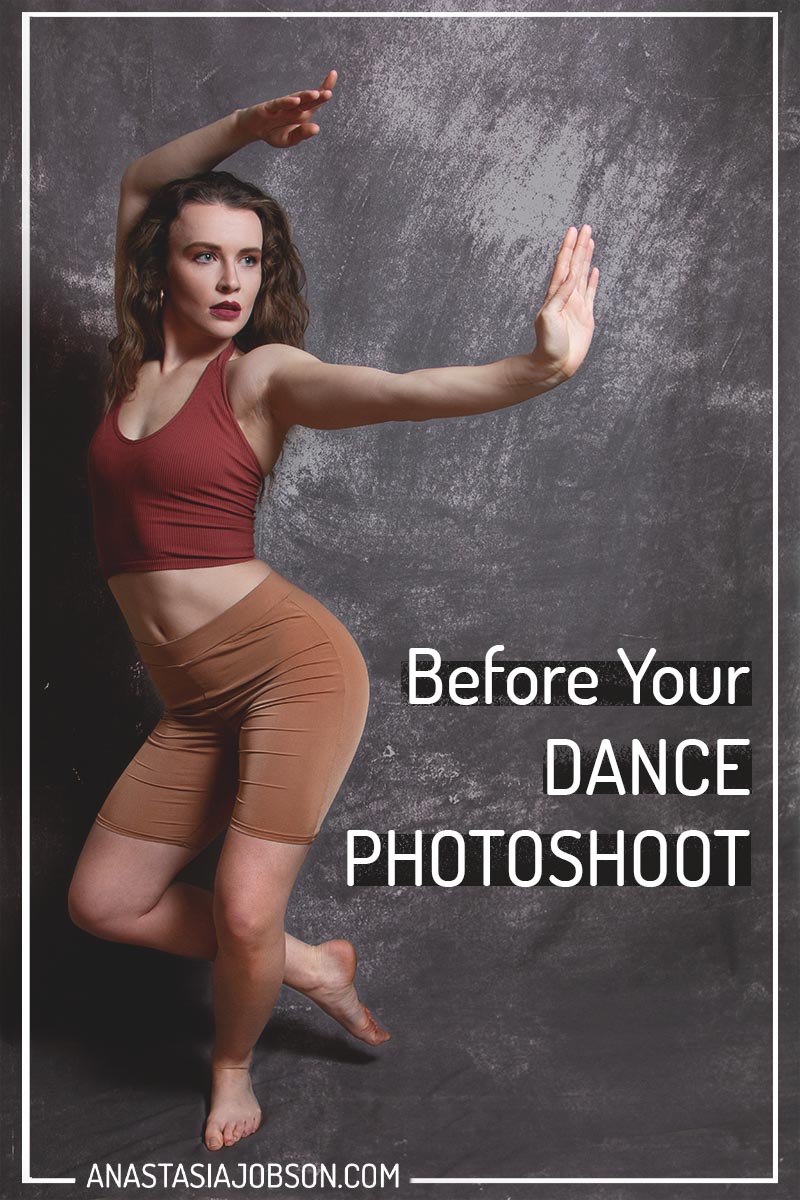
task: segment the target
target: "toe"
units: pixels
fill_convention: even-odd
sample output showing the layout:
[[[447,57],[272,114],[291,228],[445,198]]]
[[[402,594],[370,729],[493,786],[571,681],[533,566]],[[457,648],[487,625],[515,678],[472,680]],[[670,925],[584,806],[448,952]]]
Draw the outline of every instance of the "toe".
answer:
[[[364,1007],[364,1013],[366,1017],[364,1028],[364,1032],[373,1039],[379,1035],[381,1031],[379,1026],[368,1008]]]
[[[364,1030],[365,1033],[374,1044],[379,1044],[384,1042],[389,1039],[391,1035],[384,1029],[380,1025],[372,1015],[369,1009],[365,1008],[365,1012],[367,1016],[367,1023]]]
[[[223,1144],[223,1140],[221,1132],[218,1127],[214,1126],[207,1129],[205,1139],[207,1148],[211,1150],[217,1150],[221,1148]]]

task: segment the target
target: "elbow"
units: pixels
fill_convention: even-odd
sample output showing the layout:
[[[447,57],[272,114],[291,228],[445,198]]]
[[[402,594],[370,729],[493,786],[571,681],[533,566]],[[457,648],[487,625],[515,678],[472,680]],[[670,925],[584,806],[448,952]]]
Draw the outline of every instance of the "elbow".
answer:
[[[138,160],[135,160],[126,166],[120,179],[120,194],[126,194],[137,193],[141,190],[138,185],[137,174]]]

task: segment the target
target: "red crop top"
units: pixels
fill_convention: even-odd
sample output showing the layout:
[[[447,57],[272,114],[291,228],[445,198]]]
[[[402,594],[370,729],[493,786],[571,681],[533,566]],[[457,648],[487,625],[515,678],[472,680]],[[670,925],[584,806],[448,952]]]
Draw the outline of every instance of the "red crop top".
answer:
[[[227,396],[224,368],[234,348],[233,340],[216,358],[210,361],[183,407],[159,429],[139,439],[129,439],[118,429],[118,405],[114,405],[97,427],[87,450],[87,472],[91,492],[95,539],[100,568],[105,580],[119,573],[216,566],[254,559],[254,519],[263,473],[255,454],[238,423]]]

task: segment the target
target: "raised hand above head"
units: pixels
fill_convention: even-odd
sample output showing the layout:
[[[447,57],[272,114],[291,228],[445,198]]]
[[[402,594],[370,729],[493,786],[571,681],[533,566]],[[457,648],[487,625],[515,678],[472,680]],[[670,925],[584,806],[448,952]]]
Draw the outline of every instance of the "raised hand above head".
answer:
[[[236,118],[238,127],[251,140],[262,140],[277,148],[284,148],[297,145],[320,132],[320,126],[309,120],[315,110],[332,98],[337,76],[336,70],[330,70],[324,79],[321,88],[303,90],[237,110]]]

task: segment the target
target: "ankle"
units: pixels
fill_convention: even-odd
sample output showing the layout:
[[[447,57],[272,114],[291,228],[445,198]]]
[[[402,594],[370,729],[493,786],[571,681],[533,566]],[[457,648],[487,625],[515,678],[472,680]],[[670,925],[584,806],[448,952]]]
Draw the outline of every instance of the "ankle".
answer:
[[[219,1059],[212,1057],[211,1064],[212,1072],[235,1070],[249,1071],[252,1064],[252,1054],[245,1063],[240,1063],[233,1062],[224,1058]]]
[[[301,963],[292,964],[295,968],[290,979],[286,977],[285,982],[296,990],[306,994],[321,986],[324,981],[324,971],[322,965],[321,945],[311,944],[303,955]]]

